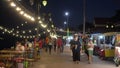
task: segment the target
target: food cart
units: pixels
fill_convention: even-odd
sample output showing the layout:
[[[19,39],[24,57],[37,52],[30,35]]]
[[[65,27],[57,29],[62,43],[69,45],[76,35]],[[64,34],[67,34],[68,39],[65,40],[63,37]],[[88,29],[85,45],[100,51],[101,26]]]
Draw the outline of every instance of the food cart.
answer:
[[[105,59],[105,60],[110,58],[113,59],[114,58],[114,54],[115,48],[114,49],[115,45],[115,39],[117,32],[110,32],[102,34],[104,35],[104,41],[102,45],[102,47],[100,51],[100,57],[101,59]]]
[[[116,34],[119,32],[109,32],[105,33],[102,33],[96,34],[93,36],[93,40],[95,37],[96,41],[96,45],[97,44],[94,49],[95,54],[97,54],[100,58],[105,60],[110,59],[110,60],[114,58],[114,53],[115,49],[114,48],[115,44],[115,40]]]
[[[116,36],[115,49],[115,54],[114,61],[116,66],[118,67],[120,64],[120,34],[117,34]]]

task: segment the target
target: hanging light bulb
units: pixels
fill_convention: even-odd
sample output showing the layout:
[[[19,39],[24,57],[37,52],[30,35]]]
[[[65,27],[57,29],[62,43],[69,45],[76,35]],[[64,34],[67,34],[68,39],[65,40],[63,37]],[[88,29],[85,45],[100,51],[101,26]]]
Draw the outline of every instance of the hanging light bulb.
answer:
[[[37,18],[40,19],[40,17]]]
[[[29,38],[29,36],[26,37]]]
[[[19,33],[19,31],[16,32]]]
[[[21,24],[22,27],[24,24]]]
[[[16,27],[19,28],[19,26]]]
[[[19,37],[22,38],[22,36]]]
[[[39,36],[41,36],[40,33]]]
[[[20,11],[20,14],[23,15],[24,13],[24,11]]]
[[[53,28],[54,26],[55,25],[50,26]]]
[[[32,36],[29,37],[32,38]]]
[[[29,33],[31,33],[31,30],[29,30]]]
[[[32,17],[31,20],[34,21],[36,20]]]
[[[12,28],[12,31],[14,31],[14,28]]]
[[[45,0],[42,1],[43,6],[46,6],[47,5],[47,1]]]
[[[14,36],[15,36],[14,32],[13,35]]]
[[[35,38],[35,36],[32,37]]]
[[[26,36],[23,36],[23,38],[26,38]]]
[[[12,32],[8,31],[9,34]]]
[[[12,2],[9,4],[13,7],[16,7],[16,4],[13,2]]]
[[[27,20],[25,23],[27,24]]]
[[[49,31],[51,30],[47,29],[48,32],[51,32]]]
[[[23,31],[23,34],[25,34],[25,31]]]
[[[17,38],[19,35],[16,35]]]
[[[6,32],[7,32],[7,29],[3,30]]]
[[[3,35],[5,32],[2,32]]]
[[[9,31],[12,33],[13,33],[13,30]]]
[[[22,9],[19,7],[17,7],[16,10],[19,11]]]
[[[0,29],[3,29],[2,25],[1,27],[0,25]]]
[[[43,21],[39,21],[40,25],[42,22]]]
[[[39,29],[35,28],[36,31]]]

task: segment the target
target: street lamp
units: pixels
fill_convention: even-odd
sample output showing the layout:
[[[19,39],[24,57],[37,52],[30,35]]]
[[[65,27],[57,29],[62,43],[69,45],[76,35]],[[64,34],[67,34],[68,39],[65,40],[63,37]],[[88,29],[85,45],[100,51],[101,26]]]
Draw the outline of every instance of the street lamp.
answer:
[[[68,22],[69,16],[69,12],[65,12],[65,16],[67,17],[66,25],[67,23],[67,38],[69,35],[69,26]]]
[[[65,15],[68,16],[69,14],[69,12],[65,12]]]

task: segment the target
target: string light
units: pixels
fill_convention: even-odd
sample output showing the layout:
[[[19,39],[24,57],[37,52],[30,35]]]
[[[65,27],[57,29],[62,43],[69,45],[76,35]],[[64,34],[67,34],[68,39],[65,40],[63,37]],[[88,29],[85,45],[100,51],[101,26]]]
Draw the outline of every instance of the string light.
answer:
[[[32,36],[29,37],[32,38]]]
[[[28,14],[24,11],[23,10],[22,8],[17,5],[16,4],[15,2],[11,2],[11,0],[7,0],[9,1],[11,6],[15,8],[17,12],[21,14],[23,16],[31,20],[31,21],[35,21],[35,18],[32,16]],[[46,28],[48,26],[46,24],[42,24],[43,22],[39,19],[41,19],[40,15],[38,18],[38,20],[40,20],[39,22],[43,28]],[[14,30],[8,31],[7,29],[3,31],[10,33],[13,33]],[[27,33],[25,32],[27,31],[23,31],[23,34]],[[33,31],[29,30],[29,34],[30,33]],[[44,4],[48,3],[44,1]],[[51,27],[54,27],[54,25],[51,25]],[[44,20],[46,19],[42,18],[44,22]],[[50,22],[52,20],[50,17]],[[50,30],[46,30],[49,32],[50,32]],[[20,28],[18,25],[17,28]],[[26,24],[28,23],[26,22],[25,22]],[[20,25],[23,26],[23,24]],[[2,29],[1,26],[0,29]],[[39,29],[34,29],[37,30]],[[19,33],[18,31],[17,34]],[[22,36],[25,37],[27,36]],[[33,37],[35,36],[30,36]],[[44,31],[43,33],[45,33]],[[14,32],[14,34],[15,34],[15,33]],[[30,38],[30,37],[29,36],[29,38]]]
[[[13,35],[14,36],[15,36],[14,32]]]
[[[6,32],[7,32],[7,29],[3,30]]]
[[[45,28],[47,27],[47,25],[41,24],[42,27]]]
[[[32,17],[31,20],[34,21],[36,20]]]
[[[26,37],[29,38],[29,36]]]
[[[40,25],[42,22],[43,21],[39,21]]]
[[[20,25],[23,26],[23,24]]]
[[[37,36],[42,36],[40,34]]]
[[[17,11],[21,11],[21,8],[17,7],[16,9]]]
[[[16,31],[16,33],[14,33],[13,29],[12,30],[4,28],[2,26],[0,26],[0,30],[3,30],[2,34],[8,33],[8,34],[11,34],[12,36],[15,36],[15,37],[20,37],[20,38],[23,38],[24,37],[24,38],[33,38],[34,37],[34,35],[33,36],[22,36],[22,35],[19,35],[19,31]],[[24,33],[25,31],[22,32]],[[1,29],[2,28],[2,29]],[[17,33],[17,34],[16,34]]]
[[[20,32],[21,31],[17,31],[15,32],[17,33],[13,33],[16,31],[12,31],[14,29],[10,30],[5,28],[4,29],[1,25],[0,28],[1,30],[5,31],[1,33],[4,34],[5,34],[5,32],[12,35],[13,36],[21,38],[34,38],[36,36],[34,35],[30,36],[32,35],[28,36],[24,36],[19,34]],[[22,32],[25,33],[25,31]],[[43,32],[44,34],[46,33],[44,32]],[[38,35],[41,36],[41,34]],[[3,29],[1,29],[1,28],[2,28]],[[30,31],[31,31],[31,30],[30,29]]]
[[[51,30],[47,29],[48,32],[51,32],[49,31]]]
[[[21,34],[20,37],[21,38],[22,38]]]
[[[31,30],[29,30],[29,33],[31,33]]]
[[[35,36],[32,37],[35,38]]]
[[[17,38],[19,35],[16,35]]]
[[[19,11],[20,14],[29,19],[33,21],[35,21],[35,18],[31,16],[23,11],[22,10],[20,7],[16,6],[17,5],[13,2],[10,2],[10,4],[12,7],[16,7],[16,10]],[[45,28],[48,26],[46,25],[41,24],[42,27]],[[44,6],[46,3],[47,5],[47,1],[43,1]],[[41,19],[39,15],[38,19]],[[42,21],[39,21],[39,23],[42,23]],[[45,20],[44,17],[43,20]],[[19,28],[19,27],[18,26],[18,28]]]
[[[16,27],[19,28],[19,26]]]
[[[13,2],[12,2],[9,4],[13,7],[16,7],[16,4]]]
[[[25,34],[25,31],[23,31],[23,34]]]
[[[16,32],[19,33],[19,31]]]
[[[28,14],[21,10],[23,9],[19,7],[13,2],[10,2],[10,5],[16,9],[16,12],[17,10],[20,14],[29,19],[32,21],[35,21],[34,17],[32,17],[32,16]]]
[[[2,34],[5,34],[5,32],[2,32]]]
[[[27,38],[25,36],[22,38]]]
[[[37,18],[40,19],[40,17]]]
[[[23,15],[24,15],[24,11],[20,11],[20,14]]]
[[[36,31],[39,29],[35,28]]]
[[[50,26],[53,28],[54,26],[55,25]]]
[[[27,20],[25,23],[27,24]]]
[[[13,33],[13,30],[9,31],[12,33]]]

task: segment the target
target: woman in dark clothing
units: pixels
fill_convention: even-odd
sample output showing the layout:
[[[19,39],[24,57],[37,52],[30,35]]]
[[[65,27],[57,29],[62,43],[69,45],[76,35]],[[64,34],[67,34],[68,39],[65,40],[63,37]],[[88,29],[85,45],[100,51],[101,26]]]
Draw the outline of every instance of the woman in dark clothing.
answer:
[[[70,46],[73,54],[72,58],[73,56],[73,61],[78,64],[80,60],[80,55],[81,45],[78,39],[78,35],[76,34],[75,33],[74,38],[75,39],[71,40],[70,44],[72,45]]]

